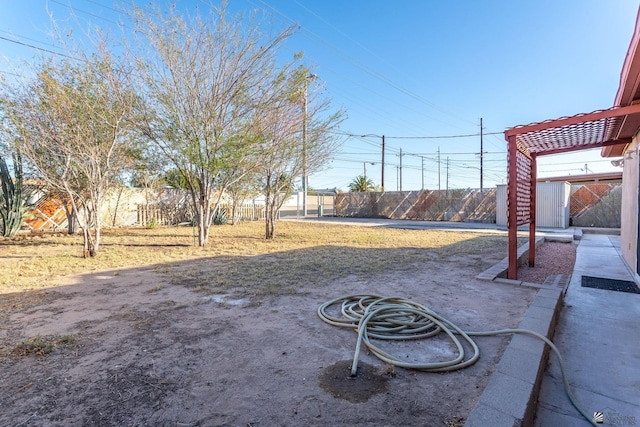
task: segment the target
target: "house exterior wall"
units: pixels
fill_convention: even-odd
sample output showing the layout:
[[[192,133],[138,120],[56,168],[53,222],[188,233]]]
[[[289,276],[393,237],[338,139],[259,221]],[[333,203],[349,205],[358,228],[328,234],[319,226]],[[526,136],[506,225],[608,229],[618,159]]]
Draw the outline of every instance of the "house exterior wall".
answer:
[[[637,260],[638,236],[638,228],[639,212],[638,208],[639,186],[639,167],[640,163],[638,150],[638,146],[640,142],[640,137],[636,135],[632,143],[628,146],[627,151],[630,155],[629,159],[627,154],[625,157],[623,171],[623,187],[621,221],[621,251],[624,259],[635,274],[638,275]]]

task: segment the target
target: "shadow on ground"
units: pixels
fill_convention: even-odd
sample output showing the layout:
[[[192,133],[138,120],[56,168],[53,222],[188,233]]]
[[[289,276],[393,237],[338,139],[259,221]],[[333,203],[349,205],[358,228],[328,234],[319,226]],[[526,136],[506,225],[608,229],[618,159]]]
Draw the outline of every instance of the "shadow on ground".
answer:
[[[477,281],[474,276],[505,256],[495,248],[505,249],[504,238],[475,236],[472,243],[477,249],[469,254],[469,243],[428,250],[419,248],[382,249],[323,246],[250,257],[224,256],[132,269],[121,269],[76,276],[62,287],[3,295],[0,314],[2,346],[0,361],[0,424],[5,425],[144,425],[333,425],[344,424],[461,425],[479,398],[509,338],[491,337],[478,339],[482,354],[478,363],[462,371],[443,374],[431,374],[389,367],[364,351],[360,358],[364,366],[370,366],[373,377],[384,378],[385,388],[361,401],[334,395],[322,387],[322,378],[333,365],[352,358],[356,333],[324,324],[315,313],[320,303],[347,294],[370,294],[402,296],[426,305],[464,329],[481,330],[516,326],[535,295],[535,290]],[[441,338],[396,346],[390,344],[387,351],[401,351],[407,359],[424,361],[450,357],[456,351]],[[24,345],[35,336],[52,346],[47,352],[25,351]]]

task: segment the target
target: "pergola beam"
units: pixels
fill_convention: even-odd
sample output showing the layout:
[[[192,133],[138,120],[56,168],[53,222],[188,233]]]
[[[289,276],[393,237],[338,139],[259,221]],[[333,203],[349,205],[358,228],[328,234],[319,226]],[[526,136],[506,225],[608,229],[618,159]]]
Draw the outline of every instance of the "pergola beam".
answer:
[[[517,279],[517,230],[518,226],[517,221],[517,151],[516,136],[508,136],[508,169],[507,192],[507,212],[508,244],[508,279]]]
[[[530,181],[530,213],[529,236],[529,258],[528,263],[529,267],[535,267],[535,257],[536,247],[535,243],[536,221],[536,209],[537,167],[536,155],[532,154],[531,158]]]
[[[571,148],[562,148],[547,150],[540,152],[536,152],[537,156],[546,155],[559,154],[576,151],[585,150],[596,148],[600,148],[606,146],[625,144],[632,142],[632,138],[623,138],[601,143],[596,143],[577,145]]]
[[[567,117],[526,125],[513,127],[505,131],[505,137],[515,136],[557,128],[605,119],[624,116],[632,114],[640,113],[640,104],[623,107],[616,107],[609,109]]]
[[[623,107],[616,107],[609,109],[510,128],[505,131],[505,138],[508,142],[507,220],[508,236],[508,279],[517,279],[517,227],[529,223],[529,264],[532,268],[535,264],[536,199],[537,156],[555,154],[630,143],[632,139],[625,135],[621,135],[623,123],[628,120],[638,120],[640,115],[640,104]],[[592,130],[596,124],[602,126],[602,132],[597,138],[601,140],[594,142]],[[522,211],[523,205],[518,205],[528,191],[529,211]],[[529,173],[517,169],[520,167],[530,167]],[[518,179],[529,182],[519,186]],[[526,158],[522,164],[523,158],[518,162],[518,154]]]

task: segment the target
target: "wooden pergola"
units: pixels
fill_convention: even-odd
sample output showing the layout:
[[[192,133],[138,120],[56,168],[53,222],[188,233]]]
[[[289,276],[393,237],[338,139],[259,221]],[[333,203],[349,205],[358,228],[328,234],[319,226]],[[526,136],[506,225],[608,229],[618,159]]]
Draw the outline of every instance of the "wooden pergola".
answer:
[[[508,279],[517,279],[517,228],[529,223],[529,248],[535,248],[536,186],[537,167],[536,162],[537,156],[563,153],[594,148],[620,145],[625,146],[630,143],[635,132],[640,126],[640,103],[631,106],[618,107],[526,125],[516,126],[505,131],[505,138],[508,143],[507,219],[508,237]],[[528,266],[535,266],[535,250],[529,250]]]

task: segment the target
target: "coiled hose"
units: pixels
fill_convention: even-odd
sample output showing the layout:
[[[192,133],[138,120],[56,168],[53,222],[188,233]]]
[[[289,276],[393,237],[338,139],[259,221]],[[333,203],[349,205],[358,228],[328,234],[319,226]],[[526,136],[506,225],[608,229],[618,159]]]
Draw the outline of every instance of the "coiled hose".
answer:
[[[556,346],[546,337],[533,331],[522,329],[505,329],[482,332],[465,332],[450,321],[440,316],[425,306],[401,297],[383,297],[375,295],[351,295],[334,299],[324,303],[318,308],[317,313],[323,321],[332,325],[354,329],[358,335],[351,371],[352,376],[356,375],[359,355],[362,343],[380,359],[387,363],[401,367],[428,372],[444,372],[458,370],[474,364],[480,356],[480,350],[470,336],[488,336],[517,333],[533,336],[545,342],[553,351],[558,359],[565,390],[572,404],[585,419],[595,426],[597,425],[580,406],[572,393],[566,374],[563,360]],[[372,343],[369,338],[385,340],[409,340],[433,337],[443,332],[447,335],[457,349],[457,356],[447,361],[420,363],[407,362],[384,351]],[[329,307],[340,304],[340,318],[327,313]],[[462,344],[464,340],[472,347],[472,354],[466,357]]]

